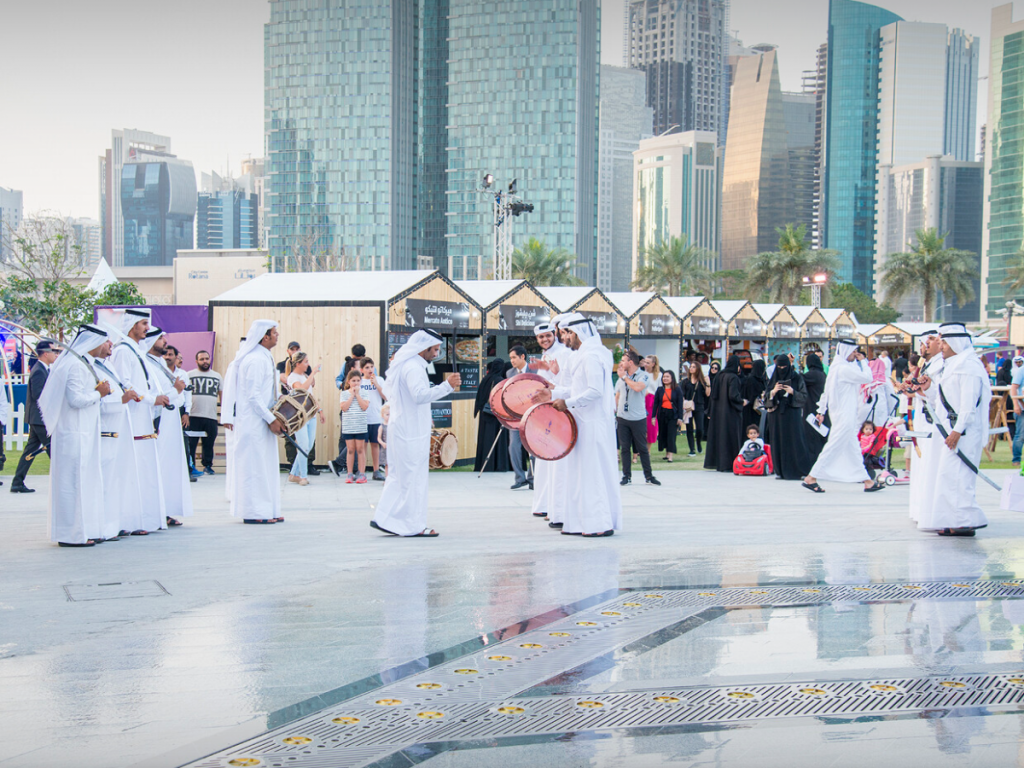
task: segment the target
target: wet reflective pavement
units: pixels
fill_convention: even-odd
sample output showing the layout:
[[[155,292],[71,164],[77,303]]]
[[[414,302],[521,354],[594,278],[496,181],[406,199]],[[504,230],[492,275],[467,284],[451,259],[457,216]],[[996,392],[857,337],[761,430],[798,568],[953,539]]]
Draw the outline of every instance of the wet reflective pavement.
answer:
[[[906,518],[906,488],[871,495],[830,483],[823,498],[790,483],[697,472],[663,473],[663,485],[625,488],[626,531],[597,541],[559,535],[529,515],[529,492],[510,492],[508,477],[431,474],[431,521],[443,535],[437,540],[393,540],[367,528],[380,485],[348,486],[327,475],[284,490],[285,525],[244,526],[226,516],[221,476],[194,484],[197,514],[179,529],[84,550],[62,550],[45,543],[45,489],[31,497],[3,495],[0,516],[0,766],[158,766],[195,765],[403,766],[425,761],[438,766],[863,765],[871,759],[904,765],[1013,765],[1022,761],[1017,675],[1024,675],[1024,517],[999,511],[995,491],[980,491],[992,525],[972,540],[943,539],[917,532]],[[823,690],[850,702],[827,714],[808,712],[799,694],[748,702],[750,717],[732,721],[701,698],[757,689],[777,697],[781,686]],[[373,724],[360,739],[302,730],[359,709]],[[662,714],[657,697],[682,699],[690,714]],[[502,705],[525,710],[515,726],[494,713]],[[901,691],[876,692],[865,705],[861,691],[896,681]],[[649,607],[646,589],[665,592],[663,607]],[[448,669],[476,669],[480,676],[441,677]],[[582,700],[603,704],[582,713],[575,708]],[[760,594],[724,601],[729,590]],[[888,584],[884,594],[852,590]],[[383,713],[377,699],[401,700]]]

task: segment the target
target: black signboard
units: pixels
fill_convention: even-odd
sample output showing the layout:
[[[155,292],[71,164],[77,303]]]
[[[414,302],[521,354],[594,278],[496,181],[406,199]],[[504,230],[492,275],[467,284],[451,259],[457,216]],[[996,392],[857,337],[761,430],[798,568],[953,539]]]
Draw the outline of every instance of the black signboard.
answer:
[[[875,341],[874,343],[878,345],[896,345],[905,343],[905,337],[901,334],[881,334],[874,337]]]
[[[737,319],[735,322],[737,336],[744,337],[762,337],[764,334],[764,325],[760,320],[752,319]]]
[[[525,331],[531,334],[535,326],[549,321],[551,314],[549,308],[545,306],[531,306],[507,304],[499,307],[499,330],[506,330],[512,332],[521,332]]]
[[[467,392],[476,392],[479,387],[480,381],[480,370],[478,365],[474,364],[457,364],[457,371],[461,377],[461,382],[460,391]]]
[[[640,314],[638,320],[637,333],[640,335],[654,335],[669,336],[677,333],[672,316],[661,314]]]
[[[824,323],[809,323],[804,325],[804,337],[809,338],[824,339],[828,338],[828,325]]]
[[[776,338],[797,338],[799,334],[799,328],[797,324],[792,322],[778,321],[773,323],[773,332]]]
[[[856,329],[853,325],[845,324],[837,324],[835,327],[836,334],[840,337],[850,338],[856,336]]]
[[[449,331],[457,329],[468,329],[470,325],[470,305],[465,303],[425,300],[408,298],[406,302],[405,317],[405,325],[409,327],[424,328],[439,331]]]
[[[721,335],[721,321],[719,317],[715,316],[691,316],[691,335],[698,337],[713,336],[717,336]]]
[[[413,334],[412,333],[392,332],[388,332],[388,360],[390,361],[401,347],[406,343]],[[440,343],[441,348],[436,361],[441,362],[447,359],[447,339],[443,339]]]
[[[452,401],[436,401],[431,404],[431,419],[435,428],[451,428],[452,424],[452,416],[453,410]]]
[[[603,335],[614,334],[620,333],[619,324],[619,316],[614,313],[581,312],[584,316],[593,321],[598,332]]]

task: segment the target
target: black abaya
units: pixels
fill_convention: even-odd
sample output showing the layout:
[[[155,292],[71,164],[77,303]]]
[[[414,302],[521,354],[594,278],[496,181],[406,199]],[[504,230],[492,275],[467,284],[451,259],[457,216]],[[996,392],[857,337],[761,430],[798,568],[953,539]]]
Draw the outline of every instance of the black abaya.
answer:
[[[819,400],[824,391],[826,376],[820,357],[815,354],[808,354],[806,360],[808,370],[803,376],[807,394],[807,399],[803,410],[804,422],[803,426],[811,467],[817,459],[826,442],[826,438],[822,436],[806,422],[806,416],[816,413]],[[826,425],[829,419],[826,415]]]
[[[512,470],[508,447],[510,442],[500,422],[492,413],[489,404],[489,396],[492,389],[503,381],[506,363],[500,357],[489,364],[488,371],[478,389],[474,412],[479,418],[478,426],[477,447],[474,468],[474,472],[481,472],[493,444],[494,450],[484,472],[507,472]],[[503,437],[494,444],[500,433]]]
[[[804,406],[807,400],[807,390],[802,376],[793,369],[787,354],[776,357],[776,367],[768,384],[768,392],[772,391],[777,383],[788,382],[794,393],[789,394],[781,390],[768,400],[768,430],[771,437],[772,458],[776,475],[782,479],[799,480],[808,474],[813,463],[810,459],[805,439]]]
[[[712,469],[722,472],[731,472],[734,460],[739,453],[742,443],[742,420],[743,400],[739,375],[740,365],[739,357],[732,355],[725,367],[714,379],[709,405],[709,427],[704,465],[704,469]]]
[[[751,372],[741,380],[741,390],[743,398],[747,403],[743,408],[742,420],[744,433],[751,424],[759,425],[761,413],[756,410],[756,401],[765,391],[767,387],[766,366],[764,360],[756,360],[753,364]],[[765,434],[760,437],[765,438]]]

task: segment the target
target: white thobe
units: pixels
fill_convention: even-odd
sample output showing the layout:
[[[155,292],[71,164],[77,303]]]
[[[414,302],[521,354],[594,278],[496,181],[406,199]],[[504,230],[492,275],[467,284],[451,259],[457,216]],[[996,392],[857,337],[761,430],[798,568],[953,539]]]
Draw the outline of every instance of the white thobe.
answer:
[[[953,371],[947,359],[939,382],[934,382],[928,391],[935,389],[933,410],[948,434],[955,431],[961,434],[957,447],[975,466],[979,466],[984,446],[988,438],[988,416],[990,404],[981,394],[988,391],[980,377],[985,375],[979,366],[962,367]],[[934,481],[935,485],[928,506],[920,511],[919,528],[925,530],[940,530],[946,528],[984,528],[988,521],[976,498],[977,474],[967,467],[954,450],[949,450],[937,428],[931,438],[936,444],[933,450],[936,465]],[[939,387],[949,406],[957,412],[956,424],[951,424],[950,414],[938,393]]]
[[[537,457],[534,470],[534,490],[532,506],[532,512],[536,515],[546,514],[548,523],[564,522],[564,511],[566,498],[564,473],[566,464],[561,461],[547,461]],[[568,371],[570,358],[572,351],[557,340],[543,355],[544,360],[557,362],[559,369],[558,375],[544,369],[537,373],[555,386],[568,386],[570,379]]]
[[[936,385],[926,393],[916,393],[914,399],[913,428],[915,432],[923,433],[930,436],[916,439],[917,450],[912,446],[908,448],[911,452],[909,499],[909,516],[913,521],[919,522],[925,510],[930,507],[934,494],[937,475],[938,457],[937,449],[942,439],[924,414],[923,399],[928,398],[933,412],[935,408],[935,399],[938,389]],[[921,374],[933,379],[936,383],[940,380],[943,363],[942,354],[936,354],[922,366]]]
[[[577,425],[577,442],[572,452],[561,461],[565,463],[563,479],[566,487],[566,505],[564,513],[562,532],[591,534],[621,529],[622,517],[620,490],[617,480],[616,450],[613,389],[611,379],[610,355],[599,339],[592,337],[585,340],[578,350],[573,353],[569,386],[555,387],[551,397],[564,400]]]
[[[864,464],[859,441],[861,405],[861,386],[871,383],[873,379],[871,371],[862,360],[850,363],[832,366],[827,376],[836,378],[832,397],[830,402],[828,381],[818,405],[817,413],[830,415],[831,425],[827,441],[809,474],[817,480],[829,480],[839,482],[863,482],[870,479]]]
[[[102,399],[100,405],[100,423],[103,436],[101,440],[101,468],[104,487],[105,517],[105,539],[116,535],[123,530],[128,532],[143,529],[142,502],[131,422],[128,405],[121,402],[124,391],[116,380],[99,367],[100,363],[113,371],[105,362],[93,360],[99,379],[109,381],[111,393]]]
[[[391,406],[387,434],[388,475],[373,519],[384,530],[403,536],[414,536],[425,530],[427,522],[431,414],[430,403],[448,396],[454,390],[447,382],[431,387],[427,373],[427,361],[418,356],[403,364],[394,381],[388,378],[386,390]]]
[[[235,397],[234,446],[228,457],[231,464],[228,473],[230,509],[233,516],[245,519],[273,519],[281,516],[281,492],[278,437],[268,428],[276,419],[270,409],[277,401],[277,374],[271,353],[264,346],[259,346],[239,362],[237,390]]]
[[[162,391],[168,398],[175,410],[168,410],[160,406],[154,409],[154,419],[159,418],[159,433],[156,441],[164,499],[165,515],[173,517],[187,517],[193,514],[189,472],[179,409],[185,404],[184,392],[179,394],[164,373],[169,373],[162,359],[149,354],[145,359],[150,368],[150,379],[161,387]]]
[[[101,472],[100,395],[95,389],[96,380],[84,364],[75,361],[69,369],[64,397],[66,404],[55,431],[51,436],[51,450],[49,510],[49,532],[51,541],[82,544],[91,538],[101,538],[104,514],[103,485]]]
[[[127,403],[135,445],[136,467],[138,471],[138,484],[142,500],[140,529],[148,531],[166,529],[166,515],[157,444],[154,425],[155,398],[162,393],[162,388],[155,379],[156,374],[144,369],[145,352],[134,342],[128,341],[116,346],[109,360],[110,365],[123,385],[135,391],[142,399],[138,402]],[[134,350],[129,348],[128,344],[134,344]]]

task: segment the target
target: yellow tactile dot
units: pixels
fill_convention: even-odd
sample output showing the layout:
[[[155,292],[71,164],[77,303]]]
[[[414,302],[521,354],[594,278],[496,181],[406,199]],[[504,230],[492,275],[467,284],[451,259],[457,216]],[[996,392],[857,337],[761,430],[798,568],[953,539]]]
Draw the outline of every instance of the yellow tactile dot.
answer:
[[[964,688],[968,687],[964,683],[955,681],[940,681],[939,684],[940,686],[950,688]]]
[[[359,723],[360,719],[356,717],[346,716],[342,716],[331,719],[333,723],[343,725],[351,725]]]
[[[822,695],[826,695],[828,691],[818,688],[800,688],[798,692],[808,695],[817,696]]]
[[[511,661],[513,657],[502,655],[496,655],[487,657],[488,660],[497,661]]]
[[[397,699],[386,698],[386,699],[377,700],[375,703],[381,706],[394,706],[401,705],[403,702]]]
[[[968,584],[964,584],[956,583],[951,585],[951,586],[959,588],[970,588],[971,585]]]
[[[1002,584],[1003,586],[1014,587],[1020,587],[1021,585],[1020,583],[1016,582],[1003,582]]]
[[[873,587],[853,587],[850,589],[857,591],[871,591]]]
[[[660,594],[646,594],[645,597],[652,599],[662,599],[664,596]]]
[[[1018,685],[1024,685],[1024,678],[1009,678],[1006,682],[1012,683]]]
[[[468,668],[463,668],[461,669],[455,669],[454,672],[455,674],[466,675],[470,675],[479,674],[479,670]]]
[[[876,684],[868,686],[870,689],[885,692],[893,692],[900,690],[895,686],[884,684]]]
[[[227,765],[234,766],[257,766],[261,764],[261,761],[255,758],[237,758],[229,761]]]
[[[536,649],[543,648],[543,645],[536,643],[522,643],[519,647],[526,649]]]
[[[525,712],[525,709],[520,707],[514,706],[501,706],[503,707],[498,707],[497,711],[498,713],[511,715],[516,714],[521,714]]]
[[[575,622],[579,626],[597,626],[596,622],[585,621]]]
[[[736,699],[750,699],[755,698],[755,694],[747,692],[739,691],[734,691],[726,694],[728,697]]]
[[[623,607],[642,607],[642,603],[630,602],[625,602],[627,603],[623,603]]]
[[[768,594],[768,591],[764,590],[752,590],[748,593],[758,595]]]
[[[311,738],[300,736],[294,737],[286,737],[282,739],[282,742],[289,745],[294,745],[296,746],[308,744],[312,742]]]
[[[679,698],[671,696],[653,696],[653,701],[661,703],[672,704],[678,703],[680,700]]]
[[[555,637],[571,637],[571,633],[565,632],[551,632],[548,636]]]
[[[922,586],[914,585],[903,585],[904,590],[905,589],[912,590],[920,590],[924,588]]]
[[[440,719],[444,717],[444,713],[439,712],[435,711],[425,711],[417,713],[417,718],[428,720],[435,720]]]
[[[429,690],[436,690],[442,688],[442,684],[432,683],[421,683],[416,685],[416,689]]]
[[[712,592],[701,592],[696,594],[698,594],[698,596],[716,596],[716,593]]]
[[[581,701],[577,702],[577,706],[583,708],[589,708],[593,709],[602,708],[605,706],[602,702],[594,701],[586,700],[588,701]]]
[[[802,592],[809,593],[819,593],[822,591],[819,589],[813,588],[809,588],[807,589],[803,589]]]
[[[604,611],[600,614],[606,616],[619,616],[623,615],[619,612],[611,611]]]

